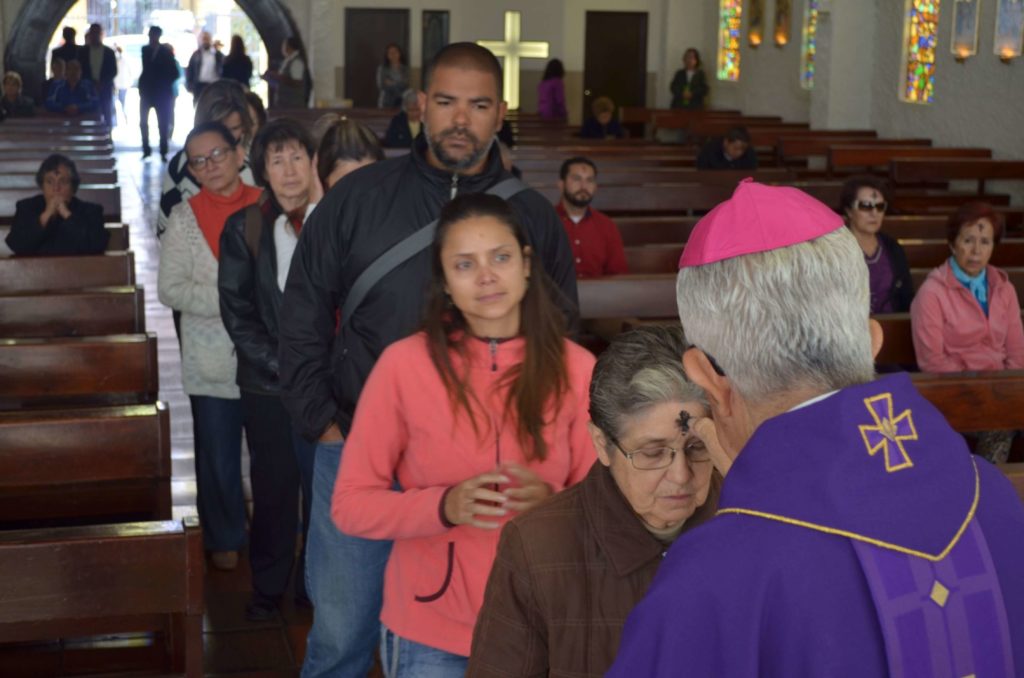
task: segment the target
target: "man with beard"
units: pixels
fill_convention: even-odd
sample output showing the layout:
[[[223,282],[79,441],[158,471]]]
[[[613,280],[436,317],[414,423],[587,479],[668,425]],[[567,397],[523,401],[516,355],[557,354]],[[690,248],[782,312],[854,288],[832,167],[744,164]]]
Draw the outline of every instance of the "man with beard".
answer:
[[[412,333],[419,326],[431,275],[430,232],[423,229],[436,220],[443,205],[460,193],[502,192],[529,235],[534,255],[539,257],[571,326],[575,323],[577,296],[571,249],[554,210],[537,192],[510,182],[494,139],[505,117],[500,64],[491,52],[473,43],[455,43],[440,50],[426,73],[426,90],[418,94],[424,132],[413,145],[411,153],[355,170],[332,188],[306,222],[293,257],[281,306],[279,358],[284,400],[296,428],[307,440],[316,441],[310,527],[306,561],[308,590],[315,609],[302,676],[365,676],[380,638],[383,574],[391,543],[345,536],[331,523],[330,504],[342,450],[362,387],[381,352],[391,343]],[[430,236],[397,261],[388,251],[417,241],[408,238],[422,232]]]
[[[597,189],[597,169],[592,160],[579,156],[570,158],[563,163],[560,169],[559,189],[562,197],[556,208],[568,236],[573,252],[577,278],[593,277],[629,273],[621,236],[615,223],[605,214],[590,206]]]

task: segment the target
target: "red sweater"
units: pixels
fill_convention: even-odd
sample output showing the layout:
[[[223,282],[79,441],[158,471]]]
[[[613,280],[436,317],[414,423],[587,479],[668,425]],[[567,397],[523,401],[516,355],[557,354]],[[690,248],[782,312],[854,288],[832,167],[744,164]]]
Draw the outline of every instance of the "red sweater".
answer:
[[[513,423],[500,421],[507,389],[494,388],[506,370],[522,361],[525,342],[521,338],[498,343],[493,357],[488,342],[469,339],[469,384],[485,407],[476,414],[480,435],[475,433],[464,412],[454,415],[441,379],[428,354],[425,334],[419,333],[386,348],[370,375],[358,401],[352,429],[346,441],[332,503],[332,518],[342,532],[366,538],[395,540],[386,570],[382,622],[399,636],[459,655],[469,655],[473,630],[496,551],[500,530],[487,530],[465,525],[448,528],[441,522],[440,503],[447,489],[474,475],[494,470],[500,461],[524,463],[557,491],[582,480],[597,457],[587,430],[590,378],[595,359],[586,349],[567,341],[566,352],[570,389],[545,432],[549,456],[543,461],[526,462]],[[402,491],[393,490],[395,477]]]
[[[582,220],[578,223],[574,223],[565,210],[561,201],[555,207],[567,233],[574,257],[577,277],[582,278],[629,273],[621,237],[616,225],[608,216],[592,207],[588,208]]]

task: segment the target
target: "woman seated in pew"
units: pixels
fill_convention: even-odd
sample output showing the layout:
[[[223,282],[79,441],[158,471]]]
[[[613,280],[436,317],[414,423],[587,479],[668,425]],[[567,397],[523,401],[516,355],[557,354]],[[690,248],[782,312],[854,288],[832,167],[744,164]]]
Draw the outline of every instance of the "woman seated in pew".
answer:
[[[221,235],[229,216],[258,201],[261,191],[242,182],[240,172],[245,152],[233,133],[221,122],[210,122],[193,128],[186,140],[185,151],[190,169],[203,185],[198,193],[174,207],[161,247],[158,280],[159,301],[181,313],[182,385],[192,404],[194,422],[197,501],[206,549],[212,553],[213,565],[219,569],[233,570],[246,540],[246,512],[241,475],[241,444],[243,413],[236,378],[236,349],[222,322],[218,289],[218,275]]]
[[[0,119],[7,118],[23,118],[35,116],[35,105],[33,100],[22,93],[23,85],[21,75],[14,71],[7,71],[3,77],[3,92],[0,98]]]
[[[419,135],[422,128],[422,111],[420,107],[417,90],[410,88],[405,91],[402,96],[402,110],[391,119],[385,134],[383,145],[388,148],[411,148],[414,141]]]
[[[952,253],[947,261],[931,272],[919,290],[910,310],[915,353],[920,370],[930,372],[947,372],[1024,369],[1024,331],[1019,300],[1015,288],[1005,272],[988,264],[1004,232],[1004,217],[986,203],[975,202],[963,205],[949,217],[947,236]],[[980,434],[976,452],[994,462],[1005,462],[1013,435],[997,431]]]
[[[846,181],[841,189],[839,210],[862,250],[869,270],[870,290],[870,310],[871,314],[902,312],[909,310],[915,292],[905,251],[896,240],[881,231],[888,204],[888,187],[885,181],[876,177],[864,175],[853,177]]]
[[[392,676],[464,676],[473,631],[502,525],[559,490],[581,481],[596,458],[587,429],[588,388],[595,358],[565,337],[565,320],[553,302],[539,257],[533,256],[523,228],[507,203],[494,195],[463,194],[442,208],[433,248],[433,272],[423,331],[388,347],[377,362],[361,394],[335,486],[331,514],[339,530],[357,537],[394,541],[385,576],[380,659]]]
[[[585,121],[580,132],[580,137],[594,139],[620,139],[625,136],[625,132],[618,120],[614,117],[615,111],[615,104],[611,98],[601,96],[594,100],[592,104],[592,116]]]
[[[354,120],[341,117],[323,131],[315,159],[319,178],[325,192],[335,185],[342,177],[359,168],[383,160],[385,156],[378,139],[368,127]]]
[[[52,154],[43,161],[36,174],[35,181],[43,193],[18,201],[12,227],[6,239],[7,246],[17,255],[91,255],[104,253],[109,236],[104,225],[103,210],[101,205],[80,200],[76,196],[80,180],[75,163],[69,158],[60,154]]]
[[[647,326],[617,336],[597,361],[590,387],[590,433],[599,457],[584,480],[505,525],[474,635],[467,676],[552,675],[603,676],[616,655],[625,618],[647,590],[670,544],[683,532],[705,522],[714,514],[720,480],[713,470],[709,450],[690,424],[709,416],[704,391],[686,379],[679,356],[689,347],[679,326]]]

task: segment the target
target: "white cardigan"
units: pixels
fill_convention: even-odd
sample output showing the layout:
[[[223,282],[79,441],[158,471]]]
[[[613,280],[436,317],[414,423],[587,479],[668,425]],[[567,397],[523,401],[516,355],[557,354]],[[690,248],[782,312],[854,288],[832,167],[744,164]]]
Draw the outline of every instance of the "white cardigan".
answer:
[[[159,300],[165,305],[181,312],[182,381],[186,394],[238,399],[240,395],[236,380],[237,363],[234,346],[224,326],[220,312],[218,286],[218,263],[197,223],[195,214],[186,199],[172,209],[167,228],[161,242],[158,287]]]

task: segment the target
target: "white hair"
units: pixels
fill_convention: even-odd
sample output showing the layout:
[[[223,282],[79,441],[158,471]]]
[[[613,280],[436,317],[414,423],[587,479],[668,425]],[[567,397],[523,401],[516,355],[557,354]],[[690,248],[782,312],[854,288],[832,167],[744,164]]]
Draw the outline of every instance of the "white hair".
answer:
[[[771,251],[737,257],[702,266],[681,268],[677,280],[677,303],[682,324],[690,342],[713,358],[747,401],[768,399],[804,387],[828,392],[875,378],[869,323],[869,276],[860,247],[847,228],[840,228],[814,240]]]

